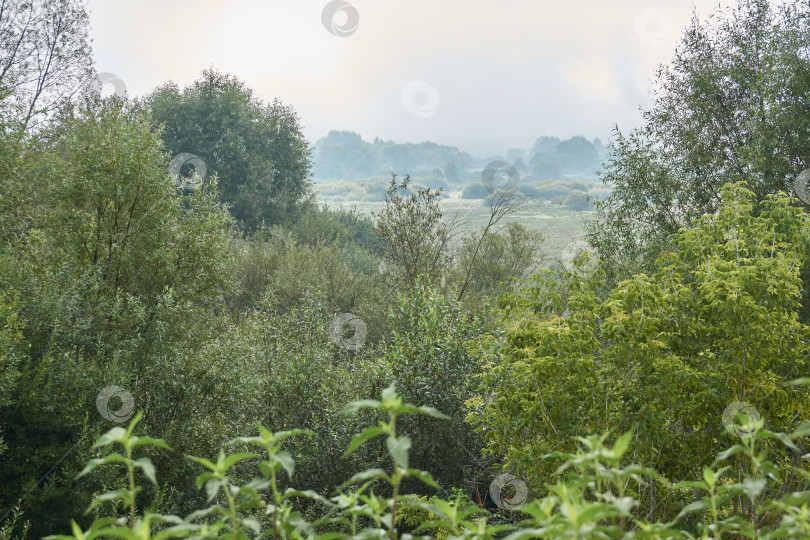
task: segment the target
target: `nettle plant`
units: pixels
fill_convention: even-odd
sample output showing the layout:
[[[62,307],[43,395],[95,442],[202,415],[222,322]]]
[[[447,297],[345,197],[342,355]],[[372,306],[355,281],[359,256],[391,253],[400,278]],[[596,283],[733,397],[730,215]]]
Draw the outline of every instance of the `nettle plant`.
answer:
[[[46,540],[110,538],[141,539],[195,538],[336,540],[346,538],[391,540],[421,538],[522,540],[532,538],[602,539],[607,538],[810,538],[810,491],[794,492],[776,499],[769,492],[785,472],[810,480],[807,466],[779,466],[768,460],[767,449],[773,441],[797,451],[797,441],[810,434],[810,422],[805,422],[790,435],[764,430],[762,421],[739,416],[744,428],[739,443],[721,453],[699,479],[668,486],[673,489],[689,489],[695,497],[671,522],[648,522],[633,515],[638,503],[632,493],[648,482],[667,482],[656,471],[628,463],[625,457],[631,441],[631,431],[617,438],[612,447],[606,444],[609,434],[578,439],[578,449],[574,453],[554,452],[544,458],[564,461],[555,474],[556,483],[544,486],[544,494],[519,508],[526,518],[515,525],[487,523],[491,515],[458,492],[452,501],[400,493],[404,479],[413,478],[435,488],[439,487],[428,472],[409,467],[410,437],[396,433],[397,418],[405,414],[423,414],[438,418],[447,418],[434,408],[404,404],[392,385],[382,392],[381,400],[360,400],[341,409],[347,415],[369,408],[381,417],[376,424],[355,435],[343,457],[375,438],[383,436],[391,465],[390,470],[375,468],[354,474],[331,499],[312,491],[279,488],[282,473],[292,479],[295,468],[293,456],[282,448],[287,438],[314,435],[307,429],[273,433],[260,426],[258,436],[233,439],[228,446],[255,446],[259,452],[220,453],[216,460],[190,457],[205,468],[195,483],[208,494],[209,507],[182,517],[145,512],[138,514],[140,486],[136,485],[136,470],[152,483],[156,483],[155,469],[148,457],[134,457],[136,450],[153,447],[170,450],[164,441],[133,434],[142,414],[136,415],[127,429],[115,427],[98,439],[95,448],[121,447],[124,452],[112,452],[89,463],[80,477],[101,466],[122,465],[126,471],[126,486],[97,496],[90,508],[109,503],[124,511],[122,516],[99,518],[85,531],[73,520],[71,536],[50,536]],[[321,506],[321,518],[309,521],[296,506],[297,499]],[[235,481],[244,467],[254,466],[257,474],[245,484]],[[810,378],[795,382],[808,385]],[[396,528],[403,523],[409,531]]]

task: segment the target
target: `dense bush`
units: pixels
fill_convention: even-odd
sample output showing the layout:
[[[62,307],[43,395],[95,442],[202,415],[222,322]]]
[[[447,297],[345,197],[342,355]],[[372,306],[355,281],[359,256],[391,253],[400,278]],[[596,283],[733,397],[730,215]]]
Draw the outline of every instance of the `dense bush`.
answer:
[[[802,286],[798,275],[804,261],[810,223],[806,214],[783,195],[768,198],[760,215],[752,214],[752,192],[739,184],[724,187],[722,207],[676,235],[677,251],[662,254],[655,275],[640,274],[619,284],[604,300],[599,295],[602,271],[586,272],[582,259],[572,271],[563,296],[558,292],[559,282],[550,274],[542,273],[501,299],[500,330],[480,339],[477,347],[487,359],[480,396],[471,401],[472,419],[483,431],[490,449],[501,452],[536,485],[546,482],[555,465],[537,466],[544,454],[570,447],[570,435],[600,433],[607,429],[632,432],[636,442],[634,461],[655,467],[671,479],[695,478],[711,461],[717,442],[726,443],[729,437],[719,420],[733,403],[744,402],[754,407],[772,430],[792,432],[810,405],[807,393],[786,383],[807,373],[809,327],[796,320]],[[645,510],[672,520],[691,494],[674,498],[652,488],[638,495]],[[803,479],[792,476],[773,480],[772,489],[784,493],[801,488]],[[776,460],[797,461],[800,455],[781,449]]]

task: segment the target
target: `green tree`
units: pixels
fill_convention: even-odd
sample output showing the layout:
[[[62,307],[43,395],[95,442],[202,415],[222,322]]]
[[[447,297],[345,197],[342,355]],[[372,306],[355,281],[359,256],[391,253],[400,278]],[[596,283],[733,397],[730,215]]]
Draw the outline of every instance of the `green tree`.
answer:
[[[386,206],[379,214],[375,214],[375,227],[378,235],[383,242],[382,254],[384,259],[403,272],[404,282],[412,286],[420,275],[434,281],[439,275],[441,270],[449,265],[449,253],[450,243],[457,231],[459,225],[457,219],[453,217],[445,221],[438,201],[440,190],[432,190],[428,188],[419,188],[408,195],[403,194],[409,189],[410,176],[406,176],[400,184],[396,180],[396,175],[393,175],[385,199]]]
[[[614,187],[610,196],[596,204],[597,214],[589,225],[588,239],[602,254],[608,279],[613,282],[639,271],[650,271],[659,253],[672,247],[668,237],[706,212],[714,212],[721,203],[720,191],[725,182],[748,181],[758,203],[779,190],[793,194],[792,179],[810,164],[810,116],[806,97],[810,87],[810,59],[806,56],[810,39],[810,5],[790,1],[773,7],[768,0],[745,0],[704,22],[696,16],[685,31],[671,64],[658,70],[654,104],[643,113],[645,125],[626,134],[616,129],[602,179]]]
[[[34,148],[48,159],[41,183],[47,187],[25,235],[4,245],[0,282],[18,307],[19,320],[25,319],[21,358],[3,357],[16,381],[0,404],[6,450],[0,458],[0,506],[5,511],[25,495],[21,508],[33,522],[32,534],[42,535],[52,531],[87,500],[97,485],[77,485],[73,478],[77,467],[88,455],[93,435],[110,424],[96,409],[96,399],[103,388],[113,385],[125,388],[148,413],[149,425],[183,446],[202,425],[212,434],[211,413],[194,415],[194,411],[221,410],[229,392],[244,388],[234,364],[224,373],[220,364],[205,358],[219,332],[221,316],[216,315],[221,295],[231,287],[230,215],[215,200],[215,185],[190,194],[181,194],[167,171],[168,157],[148,115],[120,100],[111,99],[66,112]],[[13,312],[5,313],[9,334],[14,335]],[[223,400],[216,408],[208,400]]]
[[[548,274],[536,275],[533,282],[501,299],[503,335],[496,333],[478,344],[488,352],[481,397],[471,401],[471,420],[484,431],[490,449],[506,454],[511,464],[540,481],[554,470],[536,466],[543,454],[569,448],[573,434],[633,431],[636,440],[635,461],[654,467],[673,481],[696,476],[709,463],[715,444],[731,437],[724,427],[724,410],[736,402],[746,402],[756,408],[770,430],[793,431],[802,412],[810,405],[807,394],[785,384],[806,372],[810,329],[796,318],[802,288],[799,272],[805,260],[810,219],[784,195],[766,197],[760,215],[753,215],[755,194],[740,184],[726,186],[721,192],[722,204],[717,213],[706,215],[672,239],[676,250],[662,254],[653,275],[640,274],[620,283],[603,302],[597,295],[603,274],[574,272],[562,292]],[[664,504],[654,486],[641,497],[649,509]],[[774,482],[773,490],[785,494],[798,487],[790,478]],[[793,459],[789,452],[780,459]]]
[[[221,201],[228,204],[233,215],[245,230],[254,230],[263,223],[267,226],[292,222],[312,200],[310,176],[311,162],[309,145],[302,133],[299,118],[292,108],[277,101],[268,104],[259,99],[238,79],[210,69],[203,72],[202,77],[183,90],[171,83],[158,88],[145,99],[155,122],[165,125],[162,134],[165,145],[173,155],[186,152],[197,156],[205,163],[209,175],[217,174]]]
[[[494,232],[478,237],[472,234],[464,239],[459,249],[459,268],[463,270],[470,269],[468,287],[469,291],[479,294],[496,294],[513,279],[521,279],[528,270],[535,270],[542,256],[541,249],[544,238],[540,232],[532,231],[517,223],[511,223],[504,227],[504,231]]]

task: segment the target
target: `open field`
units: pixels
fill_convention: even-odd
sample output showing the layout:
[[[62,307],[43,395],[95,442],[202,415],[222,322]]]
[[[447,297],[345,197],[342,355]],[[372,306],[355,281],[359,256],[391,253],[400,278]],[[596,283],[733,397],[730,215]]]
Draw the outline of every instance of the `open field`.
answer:
[[[592,216],[593,211],[576,212],[546,201],[532,202],[515,214],[504,219],[501,223],[516,222],[532,230],[541,232],[545,236],[544,249],[548,261],[559,257],[564,248],[573,242],[584,238],[584,221]],[[484,206],[481,199],[461,199],[461,191],[451,191],[441,201],[441,207],[447,217],[458,214],[464,224],[462,235],[480,231],[489,218],[489,209]],[[381,211],[384,206],[384,202],[352,201],[338,201],[323,200],[330,208],[347,210],[354,209],[366,215]]]

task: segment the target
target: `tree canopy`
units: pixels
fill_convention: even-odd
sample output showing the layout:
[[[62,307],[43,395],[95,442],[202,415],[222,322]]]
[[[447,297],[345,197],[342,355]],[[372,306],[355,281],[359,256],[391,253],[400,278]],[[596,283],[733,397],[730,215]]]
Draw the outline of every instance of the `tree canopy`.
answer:
[[[653,106],[643,111],[644,125],[626,135],[616,128],[602,179],[614,187],[610,196],[596,205],[598,214],[589,226],[588,237],[607,263],[605,269],[611,281],[650,269],[659,253],[673,245],[668,236],[706,212],[714,212],[721,203],[721,187],[728,182],[747,181],[757,203],[780,190],[793,193],[792,179],[810,164],[810,108],[807,97],[810,92],[810,6],[806,3],[788,2],[774,6],[767,0],[745,0],[705,21],[695,17],[684,33],[672,63],[658,69]]]
[[[310,177],[311,162],[309,145],[302,132],[299,118],[293,108],[276,100],[268,104],[259,99],[237,78],[210,69],[203,72],[202,77],[182,90],[171,82],[157,89],[144,100],[156,123],[163,125],[162,139],[171,154],[189,153],[202,159],[209,175],[217,175],[221,201],[227,204],[240,225],[247,230],[254,230],[263,223],[268,226],[293,221],[312,200]]]

